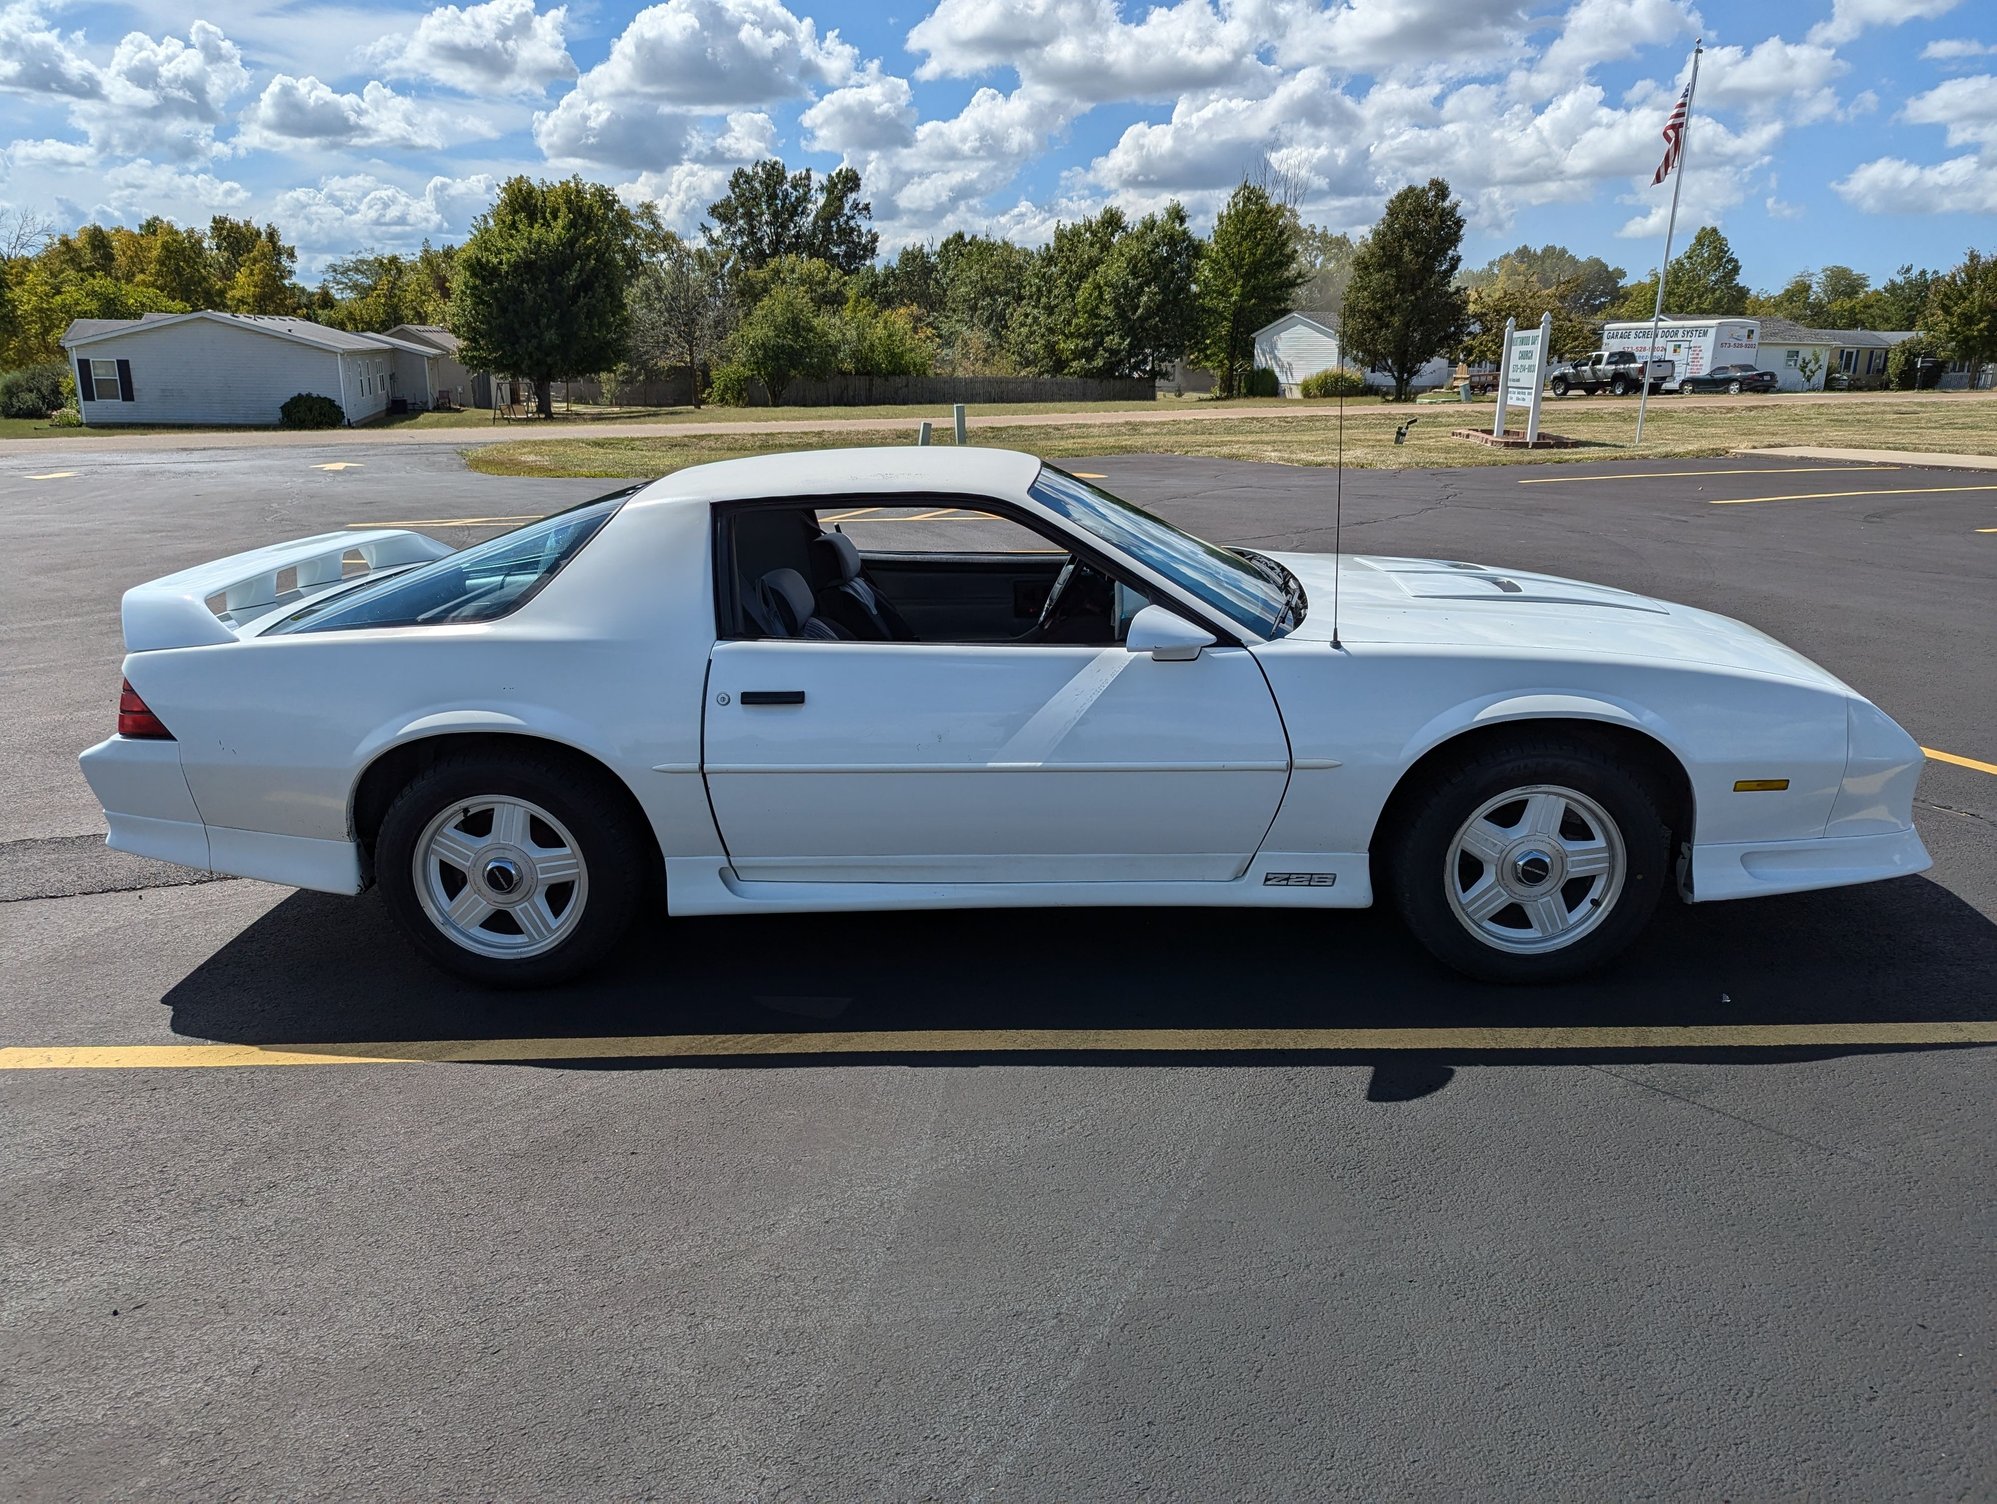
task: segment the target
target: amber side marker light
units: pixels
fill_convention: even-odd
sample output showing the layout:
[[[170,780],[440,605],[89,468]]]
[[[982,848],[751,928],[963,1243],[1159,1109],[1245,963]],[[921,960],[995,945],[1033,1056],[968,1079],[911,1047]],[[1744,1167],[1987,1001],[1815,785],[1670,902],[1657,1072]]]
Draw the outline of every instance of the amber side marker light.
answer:
[[[1761,779],[1737,780],[1733,786],[1734,792],[1752,792],[1785,791],[1789,788],[1789,779]]]

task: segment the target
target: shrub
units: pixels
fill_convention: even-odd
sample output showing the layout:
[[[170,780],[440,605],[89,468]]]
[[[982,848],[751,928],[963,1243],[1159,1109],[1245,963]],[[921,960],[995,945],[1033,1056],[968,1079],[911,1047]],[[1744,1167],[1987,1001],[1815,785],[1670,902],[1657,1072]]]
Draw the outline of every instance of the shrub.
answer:
[[[64,407],[58,409],[49,416],[50,427],[62,428],[81,427],[82,423],[80,412],[76,407]]]
[[[1252,397],[1273,397],[1281,395],[1281,385],[1275,372],[1266,368],[1256,367],[1249,374],[1244,386],[1244,395]]]
[[[1922,357],[1937,357],[1936,343],[1925,334],[1918,334],[1893,346],[1888,355],[1887,374],[1889,384],[1896,390],[1911,390],[1915,388]],[[1928,372],[1927,380],[1931,386],[1941,368],[1937,365]]]
[[[1301,384],[1301,396],[1312,399],[1363,395],[1367,389],[1364,376],[1357,372],[1335,367],[1307,377]]]
[[[750,405],[750,384],[753,378],[745,367],[732,361],[717,367],[711,372],[706,399],[714,405],[740,407]]]
[[[346,420],[343,409],[336,401],[321,394],[301,392],[286,400],[281,407],[281,423],[283,427],[297,429],[322,429],[342,426]]]
[[[55,362],[26,367],[0,376],[0,417],[44,419],[70,401],[72,378],[66,364]]]

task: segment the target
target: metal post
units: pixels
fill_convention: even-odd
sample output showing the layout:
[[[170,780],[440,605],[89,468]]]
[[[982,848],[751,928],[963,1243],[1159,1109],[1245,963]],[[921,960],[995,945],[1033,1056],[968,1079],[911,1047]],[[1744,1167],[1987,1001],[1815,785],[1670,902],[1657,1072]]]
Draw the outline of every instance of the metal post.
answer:
[[[1505,430],[1507,407],[1510,362],[1516,323],[1515,318],[1507,318],[1499,365],[1496,410],[1492,431],[1493,437],[1503,437]]]
[[[1678,146],[1678,158],[1674,173],[1674,184],[1663,257],[1659,269],[1659,282],[1648,349],[1645,356],[1644,375],[1640,385],[1639,413],[1634,444],[1641,445],[1651,382],[1649,378],[1649,362],[1655,359],[1658,333],[1664,300],[1677,209],[1688,158],[1690,128],[1702,42],[1701,38],[1695,41],[1691,72],[1685,97],[1686,115]]]
[[[963,448],[967,443],[967,424],[965,404],[958,403],[953,405],[954,435],[956,445]]]
[[[932,427],[930,420],[922,420],[919,425],[917,440],[917,445],[925,447],[931,445]]]

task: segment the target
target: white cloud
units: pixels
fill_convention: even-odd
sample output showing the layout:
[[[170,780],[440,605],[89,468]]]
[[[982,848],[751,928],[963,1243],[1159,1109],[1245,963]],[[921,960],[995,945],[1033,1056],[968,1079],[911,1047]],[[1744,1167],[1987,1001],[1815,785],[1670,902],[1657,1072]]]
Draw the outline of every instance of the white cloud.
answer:
[[[1154,7],[1135,23],[1122,20],[1116,0],[940,0],[934,11],[908,33],[907,48],[926,55],[918,77],[973,77],[1000,68],[1012,68],[1024,87],[1059,93],[1079,103],[1170,98],[1179,93],[1239,80],[1260,69],[1246,7],[1223,18],[1208,0],[1182,0]]]
[[[1842,44],[1854,40],[1867,28],[1877,26],[1897,26],[1911,20],[1936,18],[1953,9],[1959,0],[1833,0],[1833,15],[1830,19],[1815,26],[1807,36],[1814,43]]]
[[[1699,25],[1697,15],[1677,0],[1586,0],[1571,7],[1558,36],[1549,44],[1524,79],[1525,88],[1540,94],[1560,92],[1586,80],[1592,68],[1602,63],[1626,59],[1643,47],[1659,45],[1681,36],[1691,37]]]
[[[1771,218],[1781,220],[1794,220],[1804,217],[1805,211],[1802,206],[1782,199],[1772,194],[1764,200],[1764,209]]]
[[[1930,42],[1924,47],[1920,55],[1923,60],[1941,62],[1952,62],[1997,55],[1997,42],[1986,43],[1968,39],[1940,39]]]
[[[215,153],[214,129],[226,119],[229,100],[250,83],[238,47],[210,22],[194,21],[185,42],[170,36],[155,39],[134,31],[120,40],[101,76],[102,102],[72,107],[71,119],[103,156],[163,155],[178,160],[202,159]]]
[[[468,6],[446,5],[427,13],[411,34],[387,38],[368,52],[390,77],[425,79],[468,94],[540,95],[552,83],[577,76],[578,70],[565,45],[566,5],[539,13],[533,0],[489,0]]]
[[[1679,217],[1680,227],[1723,223],[1726,211],[1745,201],[1751,184],[1764,180],[1784,129],[1781,121],[1762,120],[1736,131],[1717,120],[1695,111],[1688,136]],[[1645,187],[1629,202],[1649,202],[1647,211],[1628,220],[1615,232],[1619,237],[1643,239],[1661,234],[1666,226],[1671,198],[1663,185],[1653,191]]]
[[[1956,213],[1997,214],[1997,172],[1990,163],[1975,156],[1962,156],[1932,165],[1919,165],[1897,158],[1880,158],[1861,165],[1843,179],[1831,184],[1836,192],[1855,207],[1869,213]]]
[[[461,234],[474,216],[488,206],[498,186],[494,178],[483,174],[463,179],[433,176],[418,195],[369,174],[323,177],[316,186],[291,189],[276,196],[270,216],[309,258],[366,246],[389,250],[414,248],[423,238]]]
[[[7,167],[45,167],[62,169],[88,167],[93,160],[93,151],[87,144],[49,139],[13,141],[3,153]]]
[[[870,63],[862,76],[842,88],[828,93],[800,115],[800,123],[806,132],[804,143],[808,150],[855,155],[913,144],[917,114],[908,80],[881,72],[878,62]]]
[[[359,94],[338,92],[314,76],[298,78],[278,73],[244,115],[239,144],[248,148],[282,149],[299,146],[413,150],[438,149],[451,137],[453,123],[461,134],[477,133],[469,122],[449,122],[436,111],[399,94],[379,81],[369,81]]]
[[[1750,113],[1781,114],[1792,124],[1801,124],[1830,112],[1822,107],[1832,83],[1849,71],[1850,65],[1838,57],[1833,47],[1809,43],[1791,43],[1779,37],[1769,37],[1748,50],[1737,46],[1708,47],[1701,62],[1696,104],[1706,108],[1743,110]],[[1795,108],[1799,100],[1815,106],[1815,113]]]
[[[697,228],[709,206],[721,196],[731,170],[776,154],[778,139],[775,123],[767,113],[746,111],[730,114],[722,131],[694,130],[687,136],[680,161],[667,169],[641,172],[635,180],[618,186],[617,193],[629,202],[650,202],[668,226],[687,234]]]
[[[83,39],[80,33],[66,37],[54,29],[31,0],[0,7],[0,90],[81,99],[94,98],[103,92],[99,72],[82,54]]]
[[[101,217],[116,219],[142,217],[157,213],[186,220],[240,207],[251,199],[248,190],[238,182],[141,158],[114,166],[95,177],[94,189],[100,196],[98,208],[110,211]]]
[[[552,110],[535,114],[535,141],[549,159],[662,172],[681,153],[697,117],[808,97],[821,87],[837,88],[854,77],[858,54],[833,31],[821,37],[813,20],[796,16],[777,0],[667,0],[639,12],[614,42],[604,62],[586,72]]]
[[[1413,70],[1433,79],[1461,72],[1487,72],[1523,57],[1534,6],[1519,0],[1490,0],[1486,3],[1466,3],[1462,0],[1338,0],[1322,7],[1317,0],[1265,0],[1242,10],[1263,18],[1276,63],[1287,68],[1319,66],[1345,74],[1374,74],[1391,70]]]
[[[1997,77],[1987,74],[1948,80],[1909,100],[1900,115],[1911,123],[1941,125],[1947,128],[1946,141],[1949,146],[1972,144],[1997,145]]]

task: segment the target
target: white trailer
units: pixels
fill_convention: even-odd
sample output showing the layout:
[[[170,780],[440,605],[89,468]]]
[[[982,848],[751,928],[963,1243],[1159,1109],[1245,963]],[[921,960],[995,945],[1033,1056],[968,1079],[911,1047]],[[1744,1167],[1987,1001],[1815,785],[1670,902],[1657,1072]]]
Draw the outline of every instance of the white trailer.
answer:
[[[1689,376],[1697,376],[1718,365],[1755,362],[1758,350],[1760,325],[1757,320],[1740,318],[1698,319],[1667,318],[1657,325],[1653,349],[1651,321],[1615,321],[1603,325],[1602,348],[1607,351],[1629,350],[1645,357],[1672,360],[1674,367],[1673,376],[1662,385],[1664,390],[1677,390],[1679,382]]]

